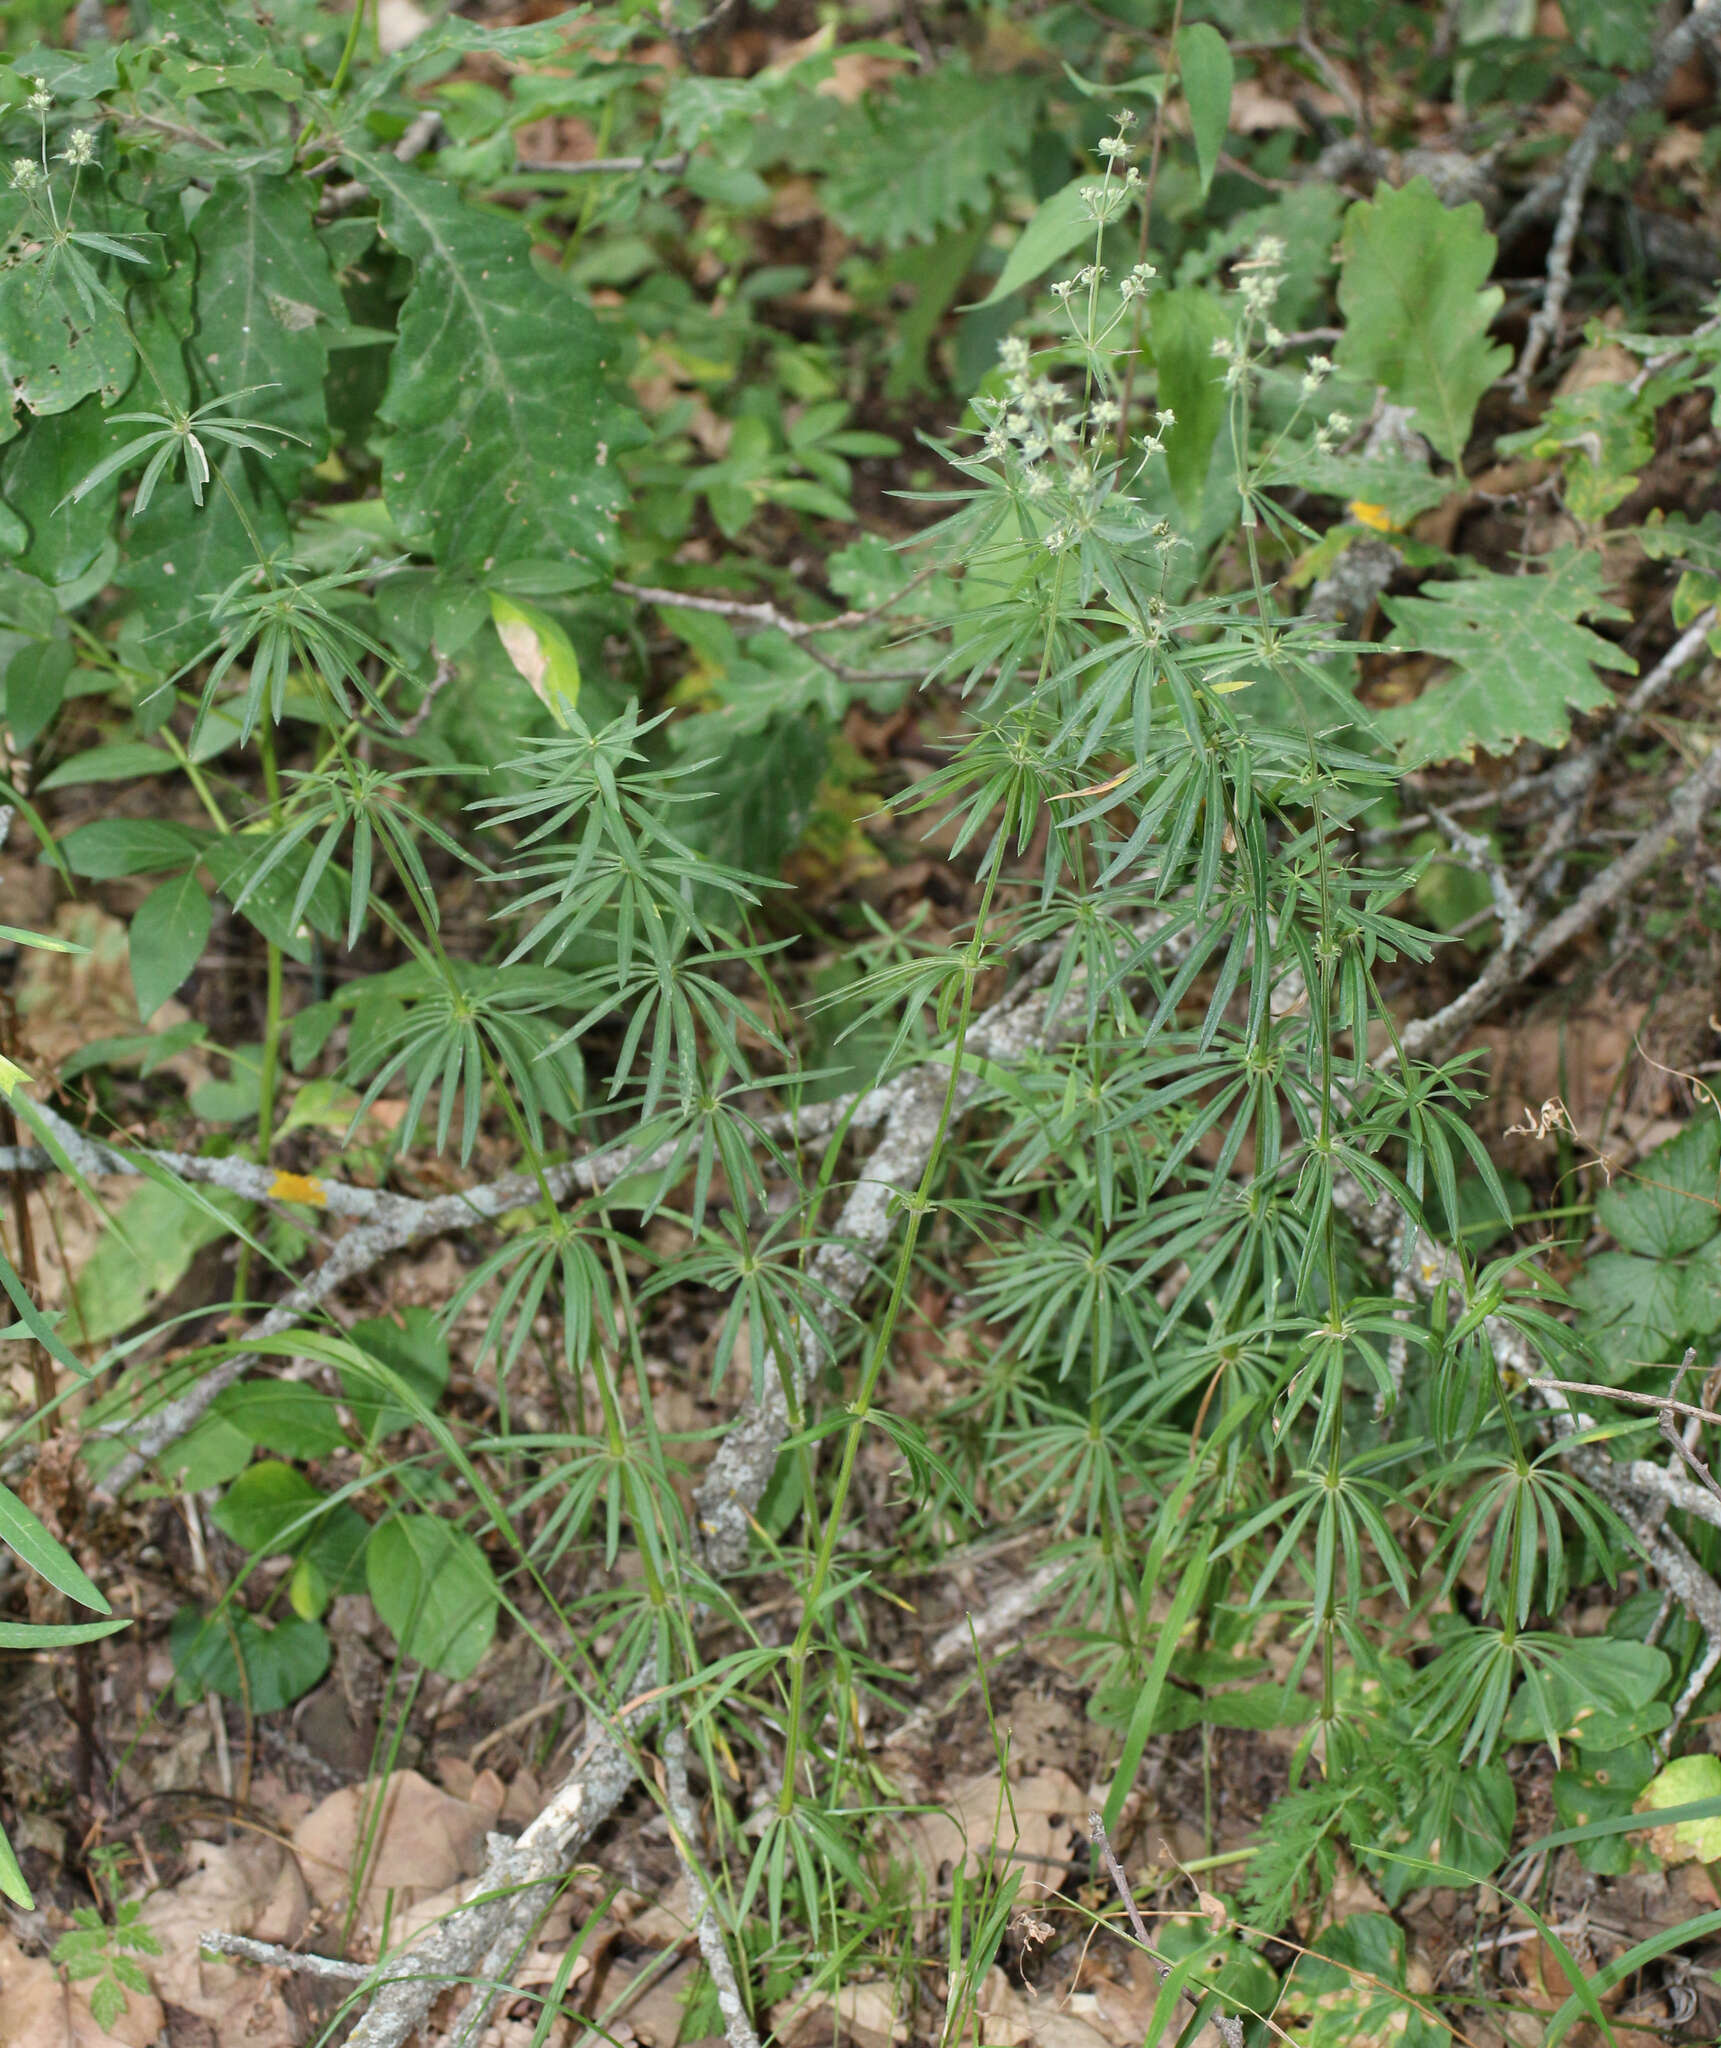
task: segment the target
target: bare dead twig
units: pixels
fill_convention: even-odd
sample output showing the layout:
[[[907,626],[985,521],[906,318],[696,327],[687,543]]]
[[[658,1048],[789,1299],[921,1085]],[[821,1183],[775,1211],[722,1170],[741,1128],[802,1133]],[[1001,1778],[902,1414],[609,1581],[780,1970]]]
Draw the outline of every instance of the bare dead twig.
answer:
[[[667,1786],[667,1804],[676,1851],[687,1886],[697,1942],[713,1983],[729,2048],[759,2048],[759,2038],[747,2008],[731,1958],[696,1858],[697,1821],[688,1781],[685,1732],[679,1725],[667,1729],[663,1749]]]
[[[661,158],[640,155],[565,161],[549,159],[520,159],[513,169],[519,173],[530,176],[572,177],[605,174],[631,174],[654,171],[673,176],[685,171],[691,159],[691,151],[683,150]]]
[[[1154,1950],[1127,1877],[1115,1853],[1102,1817],[1097,1811],[1090,1811],[1088,1818],[1091,1836],[1124,1907],[1134,1937],[1147,1954],[1163,1987],[1172,1973]],[[1244,2048],[1245,2032],[1242,2019],[1234,2015],[1214,2014],[1213,2024],[1228,2048]]]
[[[1640,880],[1671,853],[1695,839],[1710,806],[1721,799],[1721,744],[1715,744],[1698,768],[1677,789],[1662,817],[1646,830],[1561,913],[1524,938],[1515,950],[1502,944],[1470,987],[1433,1016],[1413,1021],[1372,1062],[1378,1071],[1396,1063],[1401,1051],[1409,1058],[1445,1047],[1495,1005],[1507,989],[1524,980],[1592,926]]]
[[[1557,209],[1557,225],[1549,255],[1542,308],[1533,317],[1511,388],[1519,403],[1526,398],[1530,379],[1548,342],[1555,334],[1571,284],[1572,254],[1584,201],[1596,161],[1622,138],[1634,117],[1658,103],[1674,73],[1695,54],[1701,42],[1721,28],[1721,0],[1697,0],[1690,13],[1663,38],[1648,67],[1598,102],[1561,167],[1539,182],[1509,214],[1498,233],[1502,248],[1526,226]]]
[[[202,1949],[235,1958],[329,1980],[359,1982],[372,1974],[372,1966],[290,1949],[279,1944],[214,1929],[200,1936],[199,1945]]]

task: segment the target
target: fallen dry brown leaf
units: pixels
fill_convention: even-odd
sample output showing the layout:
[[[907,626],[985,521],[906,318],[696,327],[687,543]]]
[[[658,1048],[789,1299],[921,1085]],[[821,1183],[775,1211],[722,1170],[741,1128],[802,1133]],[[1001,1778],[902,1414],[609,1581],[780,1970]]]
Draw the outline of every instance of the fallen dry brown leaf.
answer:
[[[355,1885],[358,1889],[354,1933],[357,1942],[374,1942],[386,1920],[398,1926],[406,1917],[477,1873],[484,1860],[485,1834],[494,1826],[499,1805],[480,1805],[451,1796],[413,1770],[395,1772],[385,1781],[369,1780],[329,1795],[296,1829],[292,1841],[312,1897],[323,1910],[344,1912]]]

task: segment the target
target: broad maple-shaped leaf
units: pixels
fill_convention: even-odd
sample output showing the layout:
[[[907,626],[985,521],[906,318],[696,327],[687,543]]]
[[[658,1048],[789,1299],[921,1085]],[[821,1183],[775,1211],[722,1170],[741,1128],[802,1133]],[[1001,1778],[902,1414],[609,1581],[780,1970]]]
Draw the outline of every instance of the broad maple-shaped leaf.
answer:
[[[1500,287],[1486,287],[1497,248],[1476,202],[1448,210],[1424,177],[1395,190],[1383,186],[1373,201],[1358,201],[1346,213],[1337,299],[1346,324],[1336,355],[1341,366],[1384,387],[1390,401],[1413,408],[1416,425],[1438,451],[1456,464],[1461,459],[1480,396],[1511,361],[1510,349],[1488,345],[1487,333],[1504,300]]]
[[[1593,672],[1598,667],[1630,674],[1637,672],[1631,656],[1577,622],[1587,616],[1621,620],[1629,615],[1602,595],[1600,560],[1591,552],[1569,549],[1558,552],[1540,574],[1513,576],[1487,574],[1427,586],[1424,596],[1384,598],[1396,645],[1453,662],[1455,672],[1428,685],[1414,704],[1380,713],[1380,725],[1420,761],[1470,758],[1477,749],[1500,755],[1524,739],[1557,748],[1570,737],[1570,710],[1591,710],[1613,703],[1613,694]]]
[[[637,422],[608,395],[602,334],[589,307],[574,293],[534,267],[526,227],[468,205],[452,185],[408,170],[391,158],[353,155],[355,169],[380,197],[383,239],[414,261],[417,276],[399,315],[398,336],[380,417],[391,430],[383,459],[384,500],[403,537],[443,565],[483,571],[521,560],[608,556],[622,491],[610,454],[638,440]]]

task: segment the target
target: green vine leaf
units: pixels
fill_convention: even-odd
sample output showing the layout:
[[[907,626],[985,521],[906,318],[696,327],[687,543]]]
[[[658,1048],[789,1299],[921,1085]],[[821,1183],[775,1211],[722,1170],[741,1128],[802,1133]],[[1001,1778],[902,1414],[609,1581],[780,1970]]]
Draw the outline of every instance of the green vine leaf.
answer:
[[[1568,548],[1553,556],[1543,573],[1523,576],[1483,575],[1427,586],[1426,595],[1383,599],[1399,646],[1443,657],[1456,671],[1426,688],[1414,704],[1381,712],[1379,724],[1420,760],[1469,759],[1478,749],[1501,755],[1525,738],[1555,749],[1570,737],[1570,710],[1595,710],[1615,700],[1593,671],[1597,668],[1635,674],[1633,658],[1577,622],[1585,616],[1621,620],[1629,615],[1602,595],[1601,563],[1593,553]]]
[[[1336,355],[1340,366],[1383,386],[1390,401],[1413,408],[1416,425],[1438,451],[1454,463],[1460,462],[1480,396],[1511,362],[1510,349],[1490,345],[1486,335],[1504,300],[1502,289],[1487,286],[1497,248],[1478,203],[1447,209],[1424,177],[1395,190],[1383,186],[1373,201],[1358,201],[1346,213],[1337,299],[1346,324]]]
[[[390,158],[354,157],[356,172],[380,194],[383,238],[417,265],[416,281],[403,306],[381,418],[392,430],[384,456],[384,492],[390,513],[409,545],[432,553],[442,565],[486,569],[517,560],[609,556],[622,490],[609,458],[637,438],[637,423],[605,391],[602,335],[588,306],[534,267],[525,228],[468,206],[448,184],[408,171]]]

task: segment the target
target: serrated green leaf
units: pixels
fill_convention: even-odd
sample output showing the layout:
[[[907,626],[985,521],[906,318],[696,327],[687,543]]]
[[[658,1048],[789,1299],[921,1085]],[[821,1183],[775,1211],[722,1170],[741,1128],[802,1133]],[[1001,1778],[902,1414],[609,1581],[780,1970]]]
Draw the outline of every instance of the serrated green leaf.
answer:
[[[212,906],[194,873],[189,871],[159,885],[136,910],[131,921],[129,947],[133,984],[141,1020],[147,1021],[190,975],[207,944],[212,922]]]
[[[325,324],[344,325],[347,313],[323,247],[314,232],[317,189],[308,178],[253,174],[218,181],[191,228],[198,255],[197,328],[191,348],[203,387],[200,398],[245,390],[239,413],[300,437],[306,445],[265,436],[274,452],[258,464],[267,487],[284,500],[292,497],[305,467],[323,457],[329,440],[323,387],[328,365]]]
[[[1579,1314],[1578,1329],[1610,1380],[1621,1384],[1643,1364],[1671,1363],[1677,1358],[1682,1330],[1678,1292],[1679,1274],[1676,1266],[1616,1252],[1605,1252],[1589,1258],[1570,1286],[1569,1295]]]
[[[1675,1307],[1682,1333],[1694,1338],[1712,1335],[1721,1328],[1721,1236],[1700,1247],[1679,1269]]]
[[[1179,78],[1189,111],[1202,194],[1208,192],[1226,135],[1235,69],[1229,49],[1219,30],[1204,22],[1181,28],[1176,39]]]
[[[1397,645],[1450,660],[1456,672],[1427,686],[1414,704],[1380,713],[1378,722],[1420,760],[1468,759],[1478,750],[1503,754],[1524,739],[1557,748],[1570,737],[1570,710],[1592,710],[1613,704],[1615,695],[1593,673],[1597,667],[1630,674],[1637,669],[1632,657],[1577,622],[1585,616],[1621,619],[1629,615],[1602,595],[1602,566],[1595,554],[1569,548],[1552,557],[1543,573],[1519,576],[1485,575],[1426,586],[1423,596],[1383,598]]]
[[[1562,0],[1562,14],[1569,32],[1585,55],[1603,66],[1637,72],[1646,67],[1655,54],[1656,38],[1646,31],[1646,19],[1641,0]]]
[[[1622,1175],[1597,1198],[1597,1219],[1625,1250],[1660,1260],[1675,1259],[1708,1242],[1721,1228],[1721,1118],[1711,1114],[1694,1118],[1679,1134],[1655,1148],[1627,1176]]]
[[[1424,177],[1395,190],[1382,185],[1373,201],[1357,201],[1345,215],[1338,296],[1346,327],[1336,352],[1340,366],[1383,386],[1392,402],[1413,408],[1416,425],[1438,451],[1456,464],[1461,459],[1479,397],[1512,360],[1509,348],[1490,346],[1486,335],[1505,298],[1500,288],[1486,286],[1497,250],[1478,203],[1447,209]]]
[[[605,559],[613,550],[613,525],[622,490],[610,454],[636,437],[635,422],[606,396],[603,337],[587,304],[536,269],[526,228],[469,206],[449,184],[411,172],[389,158],[355,157],[355,169],[380,195],[383,238],[416,264],[415,280],[399,316],[399,335],[379,416],[391,430],[383,460],[384,499],[403,536],[443,565],[482,570],[516,560],[574,554]]]
[[[1032,135],[1032,114],[1041,94],[1037,81],[1015,76],[977,78],[961,61],[948,61],[931,71],[900,80],[888,97],[877,95],[846,109],[832,136],[831,152],[836,164],[824,183],[824,202],[839,226],[852,235],[894,249],[912,241],[928,241],[972,218],[991,216],[996,184],[1021,161]]]

